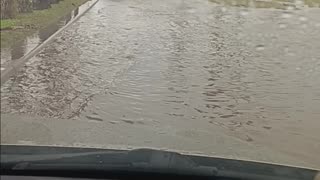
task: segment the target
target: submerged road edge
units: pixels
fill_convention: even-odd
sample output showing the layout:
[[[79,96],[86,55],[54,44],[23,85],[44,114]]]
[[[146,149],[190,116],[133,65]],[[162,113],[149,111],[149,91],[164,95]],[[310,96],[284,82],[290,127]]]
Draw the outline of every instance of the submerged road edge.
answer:
[[[64,26],[62,27],[49,37],[43,42],[28,53],[26,54],[22,57],[18,59],[8,67],[4,70],[1,73],[1,86],[15,74],[19,71],[21,67],[23,67],[28,60],[33,57],[38,53],[47,45],[61,32],[67,28],[71,25],[81,17],[96,4],[99,0],[90,0],[82,5],[86,6],[83,12],[82,12],[77,16],[69,22]]]

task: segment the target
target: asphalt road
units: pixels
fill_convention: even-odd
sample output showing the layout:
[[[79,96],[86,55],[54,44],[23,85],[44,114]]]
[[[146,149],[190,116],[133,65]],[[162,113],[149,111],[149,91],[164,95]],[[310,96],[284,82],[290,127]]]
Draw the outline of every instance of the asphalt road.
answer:
[[[148,147],[161,148],[226,157],[283,163],[320,168],[320,158],[316,158],[320,150],[320,20],[320,10],[315,8],[306,8],[299,10],[260,9],[219,6],[204,0],[152,0],[148,1],[136,0],[100,0],[94,7],[76,22],[56,37],[54,41],[28,62],[24,68],[1,87],[1,143],[26,144],[119,147]]]

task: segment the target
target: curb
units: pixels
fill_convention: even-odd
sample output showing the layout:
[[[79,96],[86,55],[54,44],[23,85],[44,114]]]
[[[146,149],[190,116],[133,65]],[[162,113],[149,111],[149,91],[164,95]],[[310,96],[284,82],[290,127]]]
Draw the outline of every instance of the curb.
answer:
[[[28,60],[34,56],[39,52],[48,44],[61,32],[67,28],[76,21],[82,16],[96,4],[99,0],[89,0],[89,1],[83,4],[84,5],[88,4],[87,5],[87,7],[84,7],[85,9],[73,19],[64,26],[62,27],[49,37],[43,42],[33,49],[33,50],[26,54],[22,57],[18,59],[8,67],[4,70],[1,73],[1,87],[8,79],[19,71],[21,67],[23,67]]]

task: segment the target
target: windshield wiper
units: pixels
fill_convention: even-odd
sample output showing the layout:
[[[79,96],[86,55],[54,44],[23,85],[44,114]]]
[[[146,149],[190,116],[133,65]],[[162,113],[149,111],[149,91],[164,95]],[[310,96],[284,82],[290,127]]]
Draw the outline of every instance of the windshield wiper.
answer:
[[[68,170],[90,170],[117,171],[137,172],[160,173],[168,173],[182,175],[213,176],[217,174],[217,168],[209,166],[199,166],[188,158],[180,154],[171,152],[148,149],[136,149],[138,150],[126,151],[117,151],[113,152],[105,151],[74,153],[53,154],[41,155],[2,155],[1,163],[5,169],[16,170],[55,170],[59,169]]]
[[[259,163],[217,158],[197,156],[183,155],[178,153],[158,150],[147,149],[125,150],[112,150],[90,149],[78,151],[74,151],[67,148],[54,150],[56,151],[47,150],[40,153],[20,153],[12,153],[8,150],[8,154],[5,153],[1,154],[1,172],[42,171],[54,171],[77,172],[89,171],[111,173],[142,173],[180,175],[187,176],[214,177],[224,177],[235,179],[261,179],[276,180],[281,179],[286,180],[313,180],[318,171],[306,169]]]

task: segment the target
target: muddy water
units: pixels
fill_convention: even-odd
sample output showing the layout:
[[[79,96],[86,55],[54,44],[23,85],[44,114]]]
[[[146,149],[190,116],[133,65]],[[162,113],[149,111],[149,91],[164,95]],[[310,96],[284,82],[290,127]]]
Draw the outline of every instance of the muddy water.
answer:
[[[320,150],[319,128],[320,110],[320,13],[319,9],[287,10],[240,8],[218,6],[210,2],[197,0],[187,1],[142,1],[116,0],[100,1],[84,17],[58,36],[56,40],[31,60],[21,72],[1,87],[1,113],[78,120],[114,125],[123,124],[161,129],[159,133],[195,138],[202,132],[209,132],[219,128],[221,132],[247,143],[270,148],[299,159],[320,168],[320,161],[315,157]],[[190,127],[189,131],[177,132],[176,128],[181,126]],[[201,142],[197,142],[197,146],[204,147]]]
[[[45,41],[51,36],[59,30],[65,26],[72,20],[76,18],[89,8],[88,7],[95,2],[95,0],[91,0],[78,7],[72,11],[68,14],[62,17],[58,20],[41,29],[33,34],[32,34],[24,39],[21,40],[14,43],[11,47],[1,48],[1,73],[18,60],[29,53],[36,48]],[[41,9],[40,6],[39,9]]]

